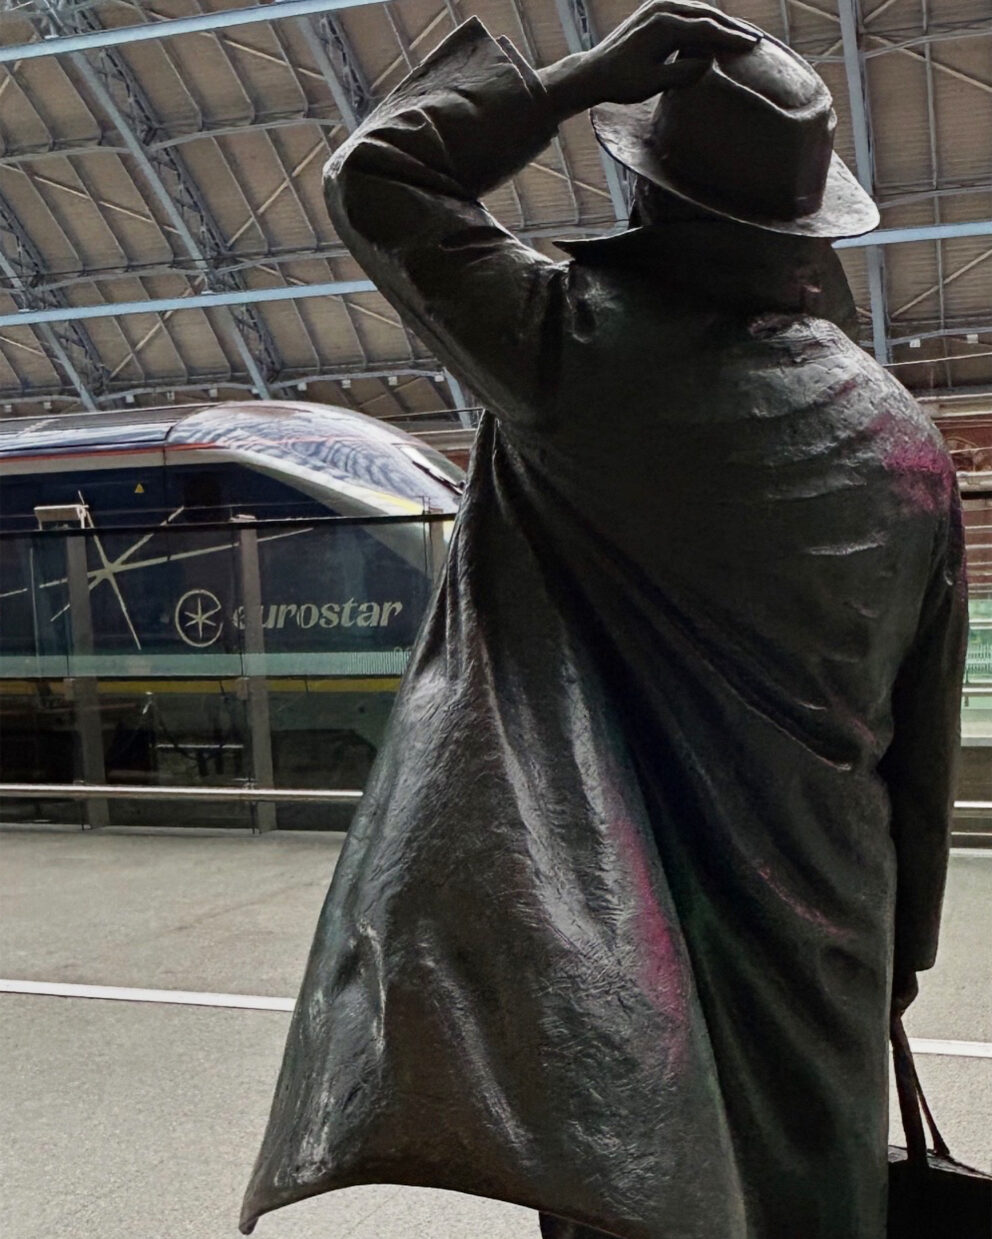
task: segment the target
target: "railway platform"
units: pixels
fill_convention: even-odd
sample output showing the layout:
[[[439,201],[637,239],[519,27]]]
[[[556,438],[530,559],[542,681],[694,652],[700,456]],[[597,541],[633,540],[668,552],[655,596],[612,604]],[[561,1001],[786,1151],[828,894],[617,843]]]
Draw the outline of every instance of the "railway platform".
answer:
[[[192,837],[26,831],[0,831],[0,1041],[0,1107],[5,1138],[0,1147],[0,1233],[22,1239],[151,1239],[234,1239],[240,1198],[261,1134],[290,1014],[319,907],[340,848],[339,838],[324,834]],[[952,858],[941,954],[907,1020],[924,1084],[955,1157],[992,1171],[992,850],[956,849]],[[256,1234],[264,1239],[537,1239],[536,1217],[527,1210],[448,1193],[376,1185],[319,1197],[262,1219]]]

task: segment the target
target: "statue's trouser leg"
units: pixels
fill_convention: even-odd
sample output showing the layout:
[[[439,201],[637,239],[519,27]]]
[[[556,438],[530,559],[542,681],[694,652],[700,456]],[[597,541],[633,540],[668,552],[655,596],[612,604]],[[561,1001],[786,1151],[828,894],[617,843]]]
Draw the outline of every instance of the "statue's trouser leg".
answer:
[[[604,1232],[569,1221],[564,1220],[550,1215],[539,1214],[541,1239],[610,1239]]]

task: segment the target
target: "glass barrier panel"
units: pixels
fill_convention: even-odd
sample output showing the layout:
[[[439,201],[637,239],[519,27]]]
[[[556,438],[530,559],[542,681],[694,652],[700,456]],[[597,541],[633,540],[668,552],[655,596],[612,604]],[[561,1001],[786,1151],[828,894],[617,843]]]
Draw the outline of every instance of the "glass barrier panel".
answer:
[[[962,747],[956,800],[992,804],[992,497],[965,497],[963,502],[969,582],[969,634],[962,706]],[[954,816],[957,841],[992,842],[992,810],[981,808],[959,808]]]
[[[308,678],[274,678],[267,680],[275,786],[311,789],[363,790],[387,725],[401,677],[317,676]],[[282,803],[276,805],[277,826],[287,830],[345,830],[350,822],[355,806],[329,803],[301,804]]]
[[[286,788],[362,790],[445,553],[451,521],[329,519],[202,524],[165,521],[155,526],[53,531],[0,536],[0,740],[0,777],[6,782],[76,782],[157,787],[273,785]],[[120,825],[208,825],[338,829],[350,822],[351,806],[309,805],[254,806],[233,802],[186,802],[115,798],[105,802],[105,820]],[[18,820],[96,821],[79,802],[11,802]]]
[[[272,533],[259,530],[260,634],[264,651],[255,663],[251,652],[247,656],[251,672],[257,667],[265,677],[274,786],[313,789],[362,790],[385,731],[392,704],[433,589],[439,541],[445,527],[417,520],[400,522],[336,523]],[[274,824],[287,829],[345,829],[354,811],[351,805],[277,803]]]
[[[140,680],[108,680],[100,682],[107,783],[159,787],[218,787],[247,786],[251,780],[251,749],[242,679],[209,677],[180,679],[165,676]],[[187,826],[250,829],[255,817],[250,804],[230,801],[182,801],[143,799],[113,799],[108,802],[110,824],[164,827]]]
[[[246,701],[243,632],[229,620],[241,603],[237,529],[232,527],[192,524],[161,524],[151,529],[107,529],[87,537],[94,635],[92,655],[76,651],[70,661],[75,674],[97,677],[107,783],[143,786],[212,787],[247,786],[253,779]],[[250,828],[255,820],[252,805],[237,802],[110,799],[108,821],[116,825],[226,827]]]
[[[0,539],[0,781],[19,783],[71,783],[83,777],[78,731],[76,694],[69,673],[68,659],[72,641],[67,592],[66,542],[50,534],[26,533]],[[81,826],[86,818],[83,807],[75,801],[4,799],[0,805],[0,821],[11,822],[68,823]]]
[[[243,641],[237,628],[224,620],[238,606],[238,577],[236,561],[236,534],[229,528],[163,524],[150,529],[88,531],[86,539],[94,641],[92,654],[74,649],[70,667],[76,675],[131,677],[236,676],[243,674]]]
[[[51,534],[27,533],[0,538],[0,676],[5,679],[26,676],[32,678],[64,678],[68,672],[68,657],[71,647],[71,622],[68,592],[67,547],[64,539]]]

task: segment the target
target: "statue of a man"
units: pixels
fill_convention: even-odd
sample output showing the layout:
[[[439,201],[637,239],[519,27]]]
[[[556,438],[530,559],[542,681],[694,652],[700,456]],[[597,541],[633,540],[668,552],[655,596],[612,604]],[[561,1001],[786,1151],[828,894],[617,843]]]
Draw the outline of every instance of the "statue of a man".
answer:
[[[831,148],[835,117],[823,81],[785,45],[700,3],[651,0],[596,48],[537,72],[474,19],[459,27],[364,123],[327,165],[328,205],[343,240],[408,323],[486,403],[450,557],[321,916],[242,1225],[300,1197],[368,1181],[440,1186],[536,1207],[548,1236],[598,1230],[627,1239],[883,1239],[885,1224],[888,1022],[934,959],[945,869],[965,619],[961,532],[954,473],[936,431],[905,390],[847,336],[854,309],[830,239],[872,229],[878,213]],[[563,120],[592,106],[599,140],[633,175],[636,228],[550,259],[509,234],[478,201],[542,150]]]

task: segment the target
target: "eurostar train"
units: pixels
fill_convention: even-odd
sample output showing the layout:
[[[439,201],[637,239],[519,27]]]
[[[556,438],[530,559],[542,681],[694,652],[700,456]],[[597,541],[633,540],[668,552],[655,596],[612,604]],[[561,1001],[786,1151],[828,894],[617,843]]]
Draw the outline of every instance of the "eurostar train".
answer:
[[[252,402],[13,420],[0,424],[0,782],[62,783],[84,778],[78,683],[81,677],[98,688],[100,739],[107,782],[232,785],[257,779],[257,719],[247,707],[252,676],[266,683],[271,759],[277,786],[361,788],[381,737],[395,692],[432,588],[463,485],[462,471],[422,441],[352,411],[306,403]],[[236,805],[192,806],[114,800],[111,818],[123,824],[247,824],[246,810]],[[2,806],[2,818],[76,820],[78,805],[10,801]],[[342,816],[326,807],[281,806],[279,826],[340,826]]]

